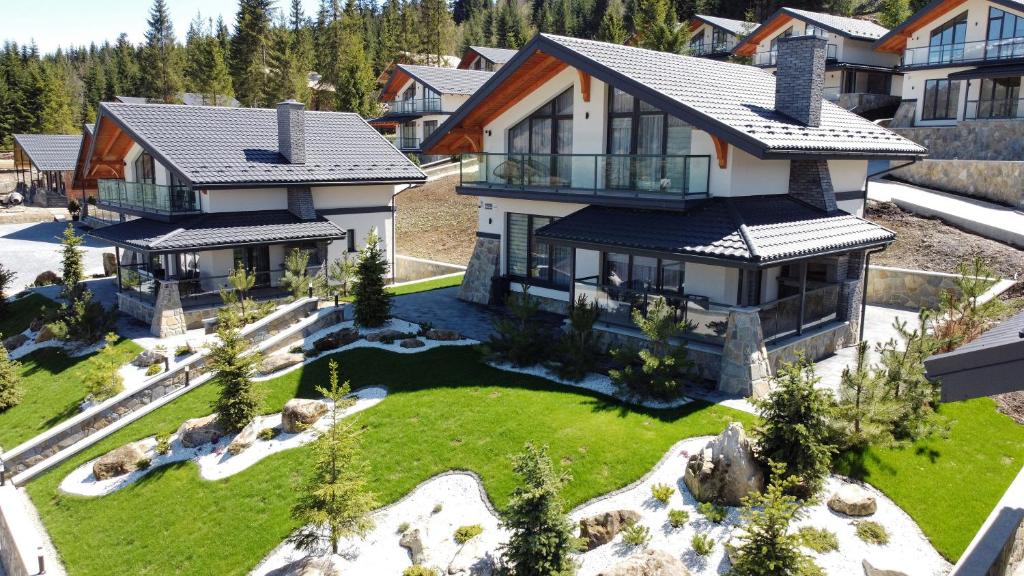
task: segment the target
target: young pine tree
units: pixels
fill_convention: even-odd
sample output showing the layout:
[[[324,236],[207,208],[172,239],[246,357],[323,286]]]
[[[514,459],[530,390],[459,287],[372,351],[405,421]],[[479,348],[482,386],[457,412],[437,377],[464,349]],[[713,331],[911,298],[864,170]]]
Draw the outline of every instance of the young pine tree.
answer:
[[[623,18],[624,9],[621,0],[609,0],[604,14],[601,20],[596,39],[606,42],[618,44],[623,44],[628,37]]]
[[[574,565],[571,555],[575,542],[573,526],[566,517],[560,491],[570,479],[567,473],[555,469],[548,454],[547,446],[537,447],[528,443],[522,453],[513,458],[513,469],[520,479],[520,485],[514,489],[507,506],[502,515],[502,524],[511,534],[502,554],[503,560],[515,576],[566,576],[574,573]]]
[[[888,398],[882,380],[877,373],[872,370],[867,361],[868,343],[861,341],[857,347],[857,359],[853,369],[847,367],[842,372],[838,404],[835,413],[835,420],[843,447],[857,449],[873,444],[888,443],[892,438],[892,423],[899,414],[898,406],[892,399]]]
[[[924,361],[940,349],[939,341],[928,332],[929,311],[921,311],[916,329],[909,329],[906,322],[896,319],[893,326],[899,337],[875,346],[880,358],[880,374],[889,397],[896,405],[897,415],[892,421],[892,434],[898,440],[913,440],[933,433],[939,423],[935,413],[939,400],[939,386],[925,377]]]
[[[384,247],[376,231],[372,230],[368,235],[365,247],[361,251],[356,270],[357,281],[353,291],[354,297],[354,312],[356,324],[366,327],[380,327],[390,318],[391,302],[391,295],[385,288],[389,267]]]
[[[600,310],[596,302],[589,302],[585,294],[580,294],[576,301],[569,307],[569,330],[562,335],[557,347],[557,359],[552,368],[559,377],[579,381],[596,368],[602,350],[600,335],[592,328],[599,318]]]
[[[670,341],[682,335],[690,326],[684,321],[677,321],[673,311],[664,298],[657,298],[649,308],[646,317],[638,308],[632,311],[632,321],[646,337],[649,347],[638,350],[628,347],[612,350],[612,357],[624,367],[610,370],[609,375],[621,394],[632,397],[670,400],[678,397],[682,394],[686,383],[695,380],[698,374],[695,362],[689,358],[684,339],[677,345]]]
[[[119,338],[116,334],[111,332],[106,335],[106,344],[92,361],[92,370],[87,373],[83,379],[87,391],[95,401],[100,402],[116,395],[124,390],[123,379],[119,372],[122,358],[122,354],[114,348]]]
[[[308,263],[310,258],[309,252],[294,247],[286,256],[284,264],[285,271],[281,281],[281,285],[291,292],[293,299],[299,299],[307,292],[311,279],[307,272]]]
[[[251,343],[240,334],[239,326],[242,321],[232,309],[226,308],[221,311],[217,331],[218,341],[210,347],[209,356],[210,367],[215,373],[214,379],[220,386],[219,395],[214,405],[220,423],[229,431],[239,431],[247,425],[258,415],[262,402],[262,397],[253,380],[258,365],[263,357],[257,350],[247,353]]]
[[[292,510],[292,517],[304,525],[289,540],[300,550],[319,551],[329,548],[332,553],[338,554],[340,538],[365,535],[374,526],[369,513],[378,505],[367,484],[367,466],[359,454],[358,433],[353,424],[341,422],[341,412],[353,402],[346,398],[349,392],[349,381],[339,386],[338,363],[332,359],[329,363],[330,388],[317,387],[318,392],[334,403],[335,409],[331,411],[331,427],[314,442],[311,474],[301,491],[299,500]]]
[[[523,283],[521,292],[508,294],[505,303],[511,317],[497,317],[494,322],[494,333],[484,345],[487,354],[496,360],[510,363],[519,367],[537,364],[547,358],[550,351],[551,338],[541,323],[537,322],[539,302],[529,294],[529,287]]]
[[[73,226],[70,222],[64,230],[62,241],[62,286],[61,295],[68,304],[72,304],[80,296],[81,292],[79,285],[83,277],[83,267],[82,252],[79,247],[84,240],[76,234]]]
[[[21,366],[19,362],[9,359],[6,348],[0,345],[0,413],[1,413],[19,404],[23,396],[21,372]]]
[[[248,297],[249,291],[255,286],[256,275],[246,270],[243,264],[239,262],[236,267],[228,276],[228,282],[231,288],[222,288],[219,293],[226,308],[238,308],[237,312],[242,324],[248,323],[250,310],[246,309],[250,307],[251,302]]]

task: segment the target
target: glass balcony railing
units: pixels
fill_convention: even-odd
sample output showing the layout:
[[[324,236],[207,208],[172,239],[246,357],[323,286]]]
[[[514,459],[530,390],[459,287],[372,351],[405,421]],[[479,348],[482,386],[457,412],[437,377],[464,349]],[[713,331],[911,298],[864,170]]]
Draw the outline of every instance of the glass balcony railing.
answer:
[[[528,193],[552,193],[626,200],[681,201],[696,197],[706,197],[709,190],[710,156],[682,155],[596,155],[576,154],[566,155],[477,153],[463,155],[460,162],[461,186],[497,190],[519,190]]]
[[[711,42],[690,45],[689,50],[689,55],[694,56],[705,56],[715,54],[725,54],[731,52],[738,42],[735,40],[712,43]]]
[[[200,196],[197,190],[184,186],[169,186],[112,179],[99,179],[98,184],[98,205],[104,208],[133,210],[142,212],[167,215],[197,213],[201,211]]]
[[[777,66],[778,58],[778,49],[759,52],[754,55],[753,61],[753,65],[761,67],[772,67]],[[826,49],[826,61],[837,61],[837,44],[827,44]]]
[[[964,119],[967,120],[990,119],[1011,119],[1024,118],[1024,99],[1016,98],[968,100],[966,104]]]
[[[395,146],[400,150],[419,150],[420,146],[420,139],[415,137],[407,137],[399,136],[395,142]]]
[[[839,100],[841,92],[841,88],[837,86],[826,86],[823,90],[823,98],[832,102],[835,102]]]
[[[1006,60],[1024,59],[1024,37],[958,43],[905,49],[903,57],[902,68],[910,68]]]
[[[428,113],[438,113],[442,112],[442,104],[440,98],[413,98],[414,99],[388,101],[384,103],[388,108],[386,115],[425,114]]]

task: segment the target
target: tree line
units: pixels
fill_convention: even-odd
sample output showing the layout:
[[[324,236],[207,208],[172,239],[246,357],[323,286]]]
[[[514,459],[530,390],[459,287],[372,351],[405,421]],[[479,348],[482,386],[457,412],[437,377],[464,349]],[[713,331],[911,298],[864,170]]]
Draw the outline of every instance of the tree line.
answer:
[[[13,133],[77,133],[82,123],[95,121],[98,104],[120,95],[145,97],[158,102],[178,103],[184,91],[198,93],[206,104],[221,104],[231,96],[247,107],[265,107],[293,97],[313,109],[351,111],[367,116],[377,114],[376,79],[395,60],[434,65],[474,44],[517,49],[539,31],[685,53],[689,42],[687,28],[679,25],[696,12],[760,22],[782,5],[848,15],[876,14],[889,27],[906,17],[925,0],[633,0],[451,0],[321,0],[316,14],[305,14],[301,0],[240,0],[233,24],[196,14],[182,37],[176,32],[164,0],[153,0],[142,44],[132,44],[124,32],[115,40],[41,54],[34,43],[4,42],[0,57],[0,149],[11,149]]]

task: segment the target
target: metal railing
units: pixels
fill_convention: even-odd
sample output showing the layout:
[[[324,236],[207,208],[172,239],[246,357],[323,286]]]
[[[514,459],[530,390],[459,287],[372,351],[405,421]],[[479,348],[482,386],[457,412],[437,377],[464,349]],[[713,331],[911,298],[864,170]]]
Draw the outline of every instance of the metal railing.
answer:
[[[801,323],[801,295],[797,294],[760,305],[759,314],[764,341],[768,342],[794,334],[804,329],[835,319],[837,315],[839,292],[839,284],[827,284],[807,291],[803,296],[803,317]]]
[[[565,193],[624,199],[665,200],[684,200],[688,197],[706,197],[709,189],[710,156],[604,155],[571,154],[567,155],[478,153],[463,155],[460,164],[461,185],[467,187]]]
[[[778,49],[758,52],[754,55],[753,61],[753,65],[761,67],[773,67],[777,65],[778,57]],[[826,49],[826,61],[837,61],[837,44],[827,44]]]
[[[391,114],[410,114],[433,113],[439,113],[443,111],[441,99],[438,96],[433,98],[417,98],[402,100],[396,100],[385,102],[385,104],[388,108],[386,115]]]
[[[730,40],[713,43],[710,42],[690,45],[689,50],[689,55],[694,56],[704,56],[714,54],[723,54],[731,52],[738,42],[737,40]]]
[[[121,264],[119,267],[119,291],[132,294],[136,299],[151,303],[155,302],[155,298],[157,293],[158,282],[152,273],[146,270],[143,264]]]
[[[201,211],[200,195],[197,190],[184,186],[169,186],[147,183],[132,182],[116,179],[99,179],[98,184],[98,205],[105,208],[126,209],[158,214],[182,214],[197,213]]]
[[[840,99],[841,91],[841,87],[837,86],[826,86],[823,90],[823,98],[832,102],[836,102]]]
[[[967,100],[964,117],[965,120],[989,119],[1007,119],[1024,118],[1024,98],[1007,98],[1001,99]]]
[[[177,281],[180,299],[184,308],[193,308],[211,304],[218,304],[222,301],[221,290],[233,291],[228,275],[220,275],[212,276],[200,275],[192,278],[171,278]],[[246,297],[258,300],[277,298],[285,296],[290,292],[282,285],[281,280],[285,274],[285,270],[278,270],[251,272],[255,277],[253,288],[247,292]],[[321,272],[322,266],[308,266],[305,273],[311,280]]]
[[[957,64],[998,60],[1024,59],[1024,37],[967,42],[934,46],[907,48],[904,52],[902,62],[902,68],[912,68],[939,65]]]
[[[395,141],[395,146],[400,150],[419,150],[420,146],[420,139],[416,137],[405,137],[399,136]]]
[[[600,311],[599,319],[608,324],[636,328],[631,316],[634,310],[639,310],[644,317],[657,299],[664,298],[667,304],[673,312],[677,321],[686,321],[690,328],[682,335],[686,338],[716,344],[723,344],[728,322],[729,314],[733,306],[713,302],[704,296],[682,294],[677,292],[661,291],[645,286],[630,288],[623,285],[617,286],[600,283],[597,276],[575,279],[575,291],[577,295],[584,294],[590,302],[596,302]]]

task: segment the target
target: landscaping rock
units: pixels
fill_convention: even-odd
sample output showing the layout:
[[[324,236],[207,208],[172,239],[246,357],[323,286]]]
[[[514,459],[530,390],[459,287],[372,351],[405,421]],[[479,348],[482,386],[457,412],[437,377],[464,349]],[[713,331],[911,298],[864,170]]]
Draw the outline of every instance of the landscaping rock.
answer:
[[[908,576],[903,572],[894,570],[880,569],[873,566],[867,559],[862,559],[862,566],[865,576]]]
[[[102,255],[102,260],[104,276],[112,276],[117,274],[117,262],[115,254],[111,252],[104,252]]]
[[[259,373],[263,375],[268,375],[288,367],[300,364],[304,361],[305,357],[300,353],[282,352],[264,357],[259,366]]]
[[[405,334],[400,331],[392,329],[387,329],[367,334],[366,337],[367,341],[371,342],[388,341],[388,340],[393,341],[401,337]]]
[[[495,563],[487,544],[483,539],[478,537],[470,540],[461,546],[448,566],[447,573],[451,576],[490,576],[494,573]]]
[[[747,534],[745,530],[741,528],[735,528],[727,540],[724,545],[724,549],[731,564],[735,565],[737,557],[736,554],[737,549],[744,543],[743,541]]]
[[[875,513],[877,509],[877,503],[875,497],[862,487],[856,484],[845,484],[832,495],[827,504],[832,511],[850,516],[857,517],[869,516]]]
[[[342,572],[340,564],[340,558],[332,556],[313,556],[300,559],[267,573],[267,576],[342,576]]]
[[[764,473],[754,457],[749,440],[746,436],[741,423],[731,423],[720,435],[710,441],[701,452],[690,457],[684,473],[684,482],[696,499],[701,502],[713,501],[724,505],[735,506],[741,505],[741,499],[749,493],[762,491],[764,487]]]
[[[431,329],[426,332],[426,337],[428,340],[445,341],[453,341],[461,339],[460,335],[457,331],[440,329]]]
[[[37,317],[31,321],[29,326],[29,330],[33,332],[38,332],[45,324],[45,320],[41,317]]]
[[[285,405],[282,412],[282,428],[285,433],[298,433],[303,431],[310,425],[314,423],[327,412],[327,406],[323,401],[296,398],[288,401]]]
[[[356,341],[361,337],[357,329],[351,328],[345,328],[331,333],[315,341],[313,346],[316,351],[321,352],[341,347]]]
[[[44,271],[35,277],[34,286],[44,286],[56,284],[60,282],[60,278],[54,271]]]
[[[19,333],[3,340],[3,344],[4,348],[8,351],[12,351],[16,349],[24,344],[28,341],[28,337],[24,333]]]
[[[587,549],[592,550],[611,541],[617,534],[629,524],[639,521],[641,517],[640,513],[632,510],[618,510],[585,518],[580,520],[580,537],[587,540]]]
[[[145,457],[145,449],[141,443],[136,442],[124,445],[110,452],[96,460],[93,465],[93,474],[97,480],[103,480],[127,474],[138,469],[138,462]]]
[[[184,422],[179,428],[177,432],[180,441],[183,447],[190,448],[197,447],[208,443],[217,442],[225,434],[225,430],[218,421],[218,414],[212,414],[205,417],[191,419]]]
[[[426,557],[425,542],[427,539],[427,529],[425,524],[417,524],[410,527],[402,534],[399,542],[400,546],[408,550],[413,564],[426,564]]]
[[[166,354],[156,350],[145,350],[138,354],[132,362],[132,365],[142,368],[146,368],[154,364],[162,364],[167,358]]]
[[[44,324],[38,331],[34,340],[37,344],[38,343],[46,342],[57,338],[49,324]]]
[[[238,433],[226,449],[233,455],[237,455],[251,446],[257,439],[261,429],[258,420],[253,420]]]
[[[400,342],[400,347],[404,348],[409,349],[421,348],[426,346],[425,342],[417,338],[408,338],[410,339],[405,339]]]
[[[653,549],[648,549],[637,555],[631,557],[599,573],[598,576],[690,576],[690,572],[681,561],[669,553],[661,550]]]

